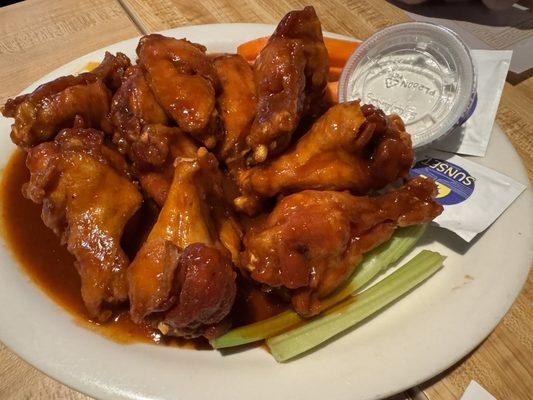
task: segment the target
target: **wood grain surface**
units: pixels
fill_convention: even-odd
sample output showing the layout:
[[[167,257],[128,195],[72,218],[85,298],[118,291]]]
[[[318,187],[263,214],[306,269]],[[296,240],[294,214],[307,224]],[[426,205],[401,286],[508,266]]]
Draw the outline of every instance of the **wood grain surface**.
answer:
[[[182,0],[96,0],[54,0],[30,0],[0,9],[0,104],[46,73],[68,61],[100,47],[139,34],[186,25],[226,22],[247,22],[276,23],[288,11],[311,3],[303,1],[265,1],[207,0],[194,2]],[[449,370],[420,386],[426,396],[433,400],[459,399],[470,380],[476,380],[499,400],[510,399],[531,400],[533,391],[533,273],[530,273],[527,283],[514,305],[490,336],[474,351]],[[401,10],[382,0],[325,0],[312,3],[316,8],[325,30],[364,39],[383,27],[410,20]],[[0,399],[90,399],[49,378],[24,362],[0,344]],[[523,160],[533,183],[533,77],[514,84],[506,83],[496,120],[509,137]]]

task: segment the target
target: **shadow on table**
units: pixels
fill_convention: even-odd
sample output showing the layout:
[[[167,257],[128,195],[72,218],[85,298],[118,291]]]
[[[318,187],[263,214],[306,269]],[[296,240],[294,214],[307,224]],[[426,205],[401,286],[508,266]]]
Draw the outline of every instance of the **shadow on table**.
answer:
[[[22,0],[0,0],[0,8],[4,6],[7,6],[16,3],[22,2]]]
[[[463,357],[453,365],[439,374],[435,376],[427,381],[418,385],[418,388],[422,391],[426,391],[430,387],[444,379],[451,374],[457,369],[465,362],[488,340],[488,336],[466,355]]]
[[[528,79],[533,76],[533,68],[531,68],[521,73],[514,73],[511,71],[509,71],[506,79],[511,85],[515,86],[527,79]]]
[[[390,3],[408,12],[431,18],[440,18],[470,22],[483,25],[500,27],[509,26],[513,26],[518,29],[525,30],[533,29],[533,18],[531,13],[523,7],[514,7],[501,11],[490,10],[479,1],[459,2],[460,3],[446,2],[439,0],[430,0],[422,4],[416,5],[409,5],[397,0],[386,0]]]

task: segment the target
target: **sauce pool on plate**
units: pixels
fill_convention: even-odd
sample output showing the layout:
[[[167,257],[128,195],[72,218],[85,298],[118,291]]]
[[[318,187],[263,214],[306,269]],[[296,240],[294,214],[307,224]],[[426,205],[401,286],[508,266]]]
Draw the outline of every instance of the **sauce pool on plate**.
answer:
[[[127,305],[117,307],[111,320],[103,324],[98,324],[89,320],[80,293],[80,279],[74,265],[75,259],[60,242],[59,238],[41,221],[41,206],[25,198],[22,194],[22,187],[29,179],[29,173],[25,165],[25,153],[17,149],[9,160],[2,174],[2,190],[0,194],[2,216],[1,220],[2,232],[11,251],[19,265],[37,286],[49,297],[72,315],[78,323],[119,343],[133,343],[138,342],[175,345],[188,348],[203,349],[211,348],[205,340],[189,340],[165,337],[147,324],[143,325],[134,324],[129,317]],[[254,288],[249,287],[239,295],[235,309],[235,321],[239,326],[272,316],[286,309],[286,305],[275,297]],[[143,207],[139,214],[134,217],[129,225],[141,234],[125,235],[124,247],[130,258],[141,243],[133,243],[128,237],[144,237],[154,221],[155,215],[150,207]]]

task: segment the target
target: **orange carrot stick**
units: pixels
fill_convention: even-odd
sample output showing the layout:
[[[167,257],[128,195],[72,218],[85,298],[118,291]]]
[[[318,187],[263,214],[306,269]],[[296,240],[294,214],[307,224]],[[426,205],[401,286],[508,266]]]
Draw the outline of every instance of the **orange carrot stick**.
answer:
[[[330,99],[336,103],[338,102],[338,81],[334,81],[332,82],[328,82],[327,87],[327,95]]]
[[[354,50],[358,47],[359,43],[357,42],[348,41],[343,39],[328,38],[324,38],[324,42],[328,51],[330,68],[333,67],[337,67],[342,68]]]
[[[248,61],[254,61],[259,53],[267,43],[269,37],[262,37],[240,44],[237,49],[237,53]]]
[[[337,81],[339,80],[342,70],[342,68],[340,67],[331,67],[329,68],[328,77],[328,82]]]

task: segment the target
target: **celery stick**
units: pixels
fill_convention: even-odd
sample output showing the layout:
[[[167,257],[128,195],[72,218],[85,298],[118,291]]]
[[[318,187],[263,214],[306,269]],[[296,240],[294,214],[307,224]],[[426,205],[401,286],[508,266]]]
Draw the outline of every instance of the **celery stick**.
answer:
[[[397,261],[413,247],[425,231],[426,224],[397,229],[390,240],[365,254],[364,259],[345,286],[323,301],[322,306],[324,310],[336,304],[361,288],[378,274]],[[292,310],[287,310],[273,317],[234,329],[223,335],[210,341],[211,346],[217,349],[236,346],[261,340],[278,334],[305,320]]]
[[[283,362],[301,354],[315,347],[356,324],[385,307],[428,278],[441,268],[445,257],[435,252],[423,250],[411,260],[390,275],[361,293],[346,300],[319,316],[297,328],[279,335],[267,339],[267,343],[275,359],[279,362]]]

